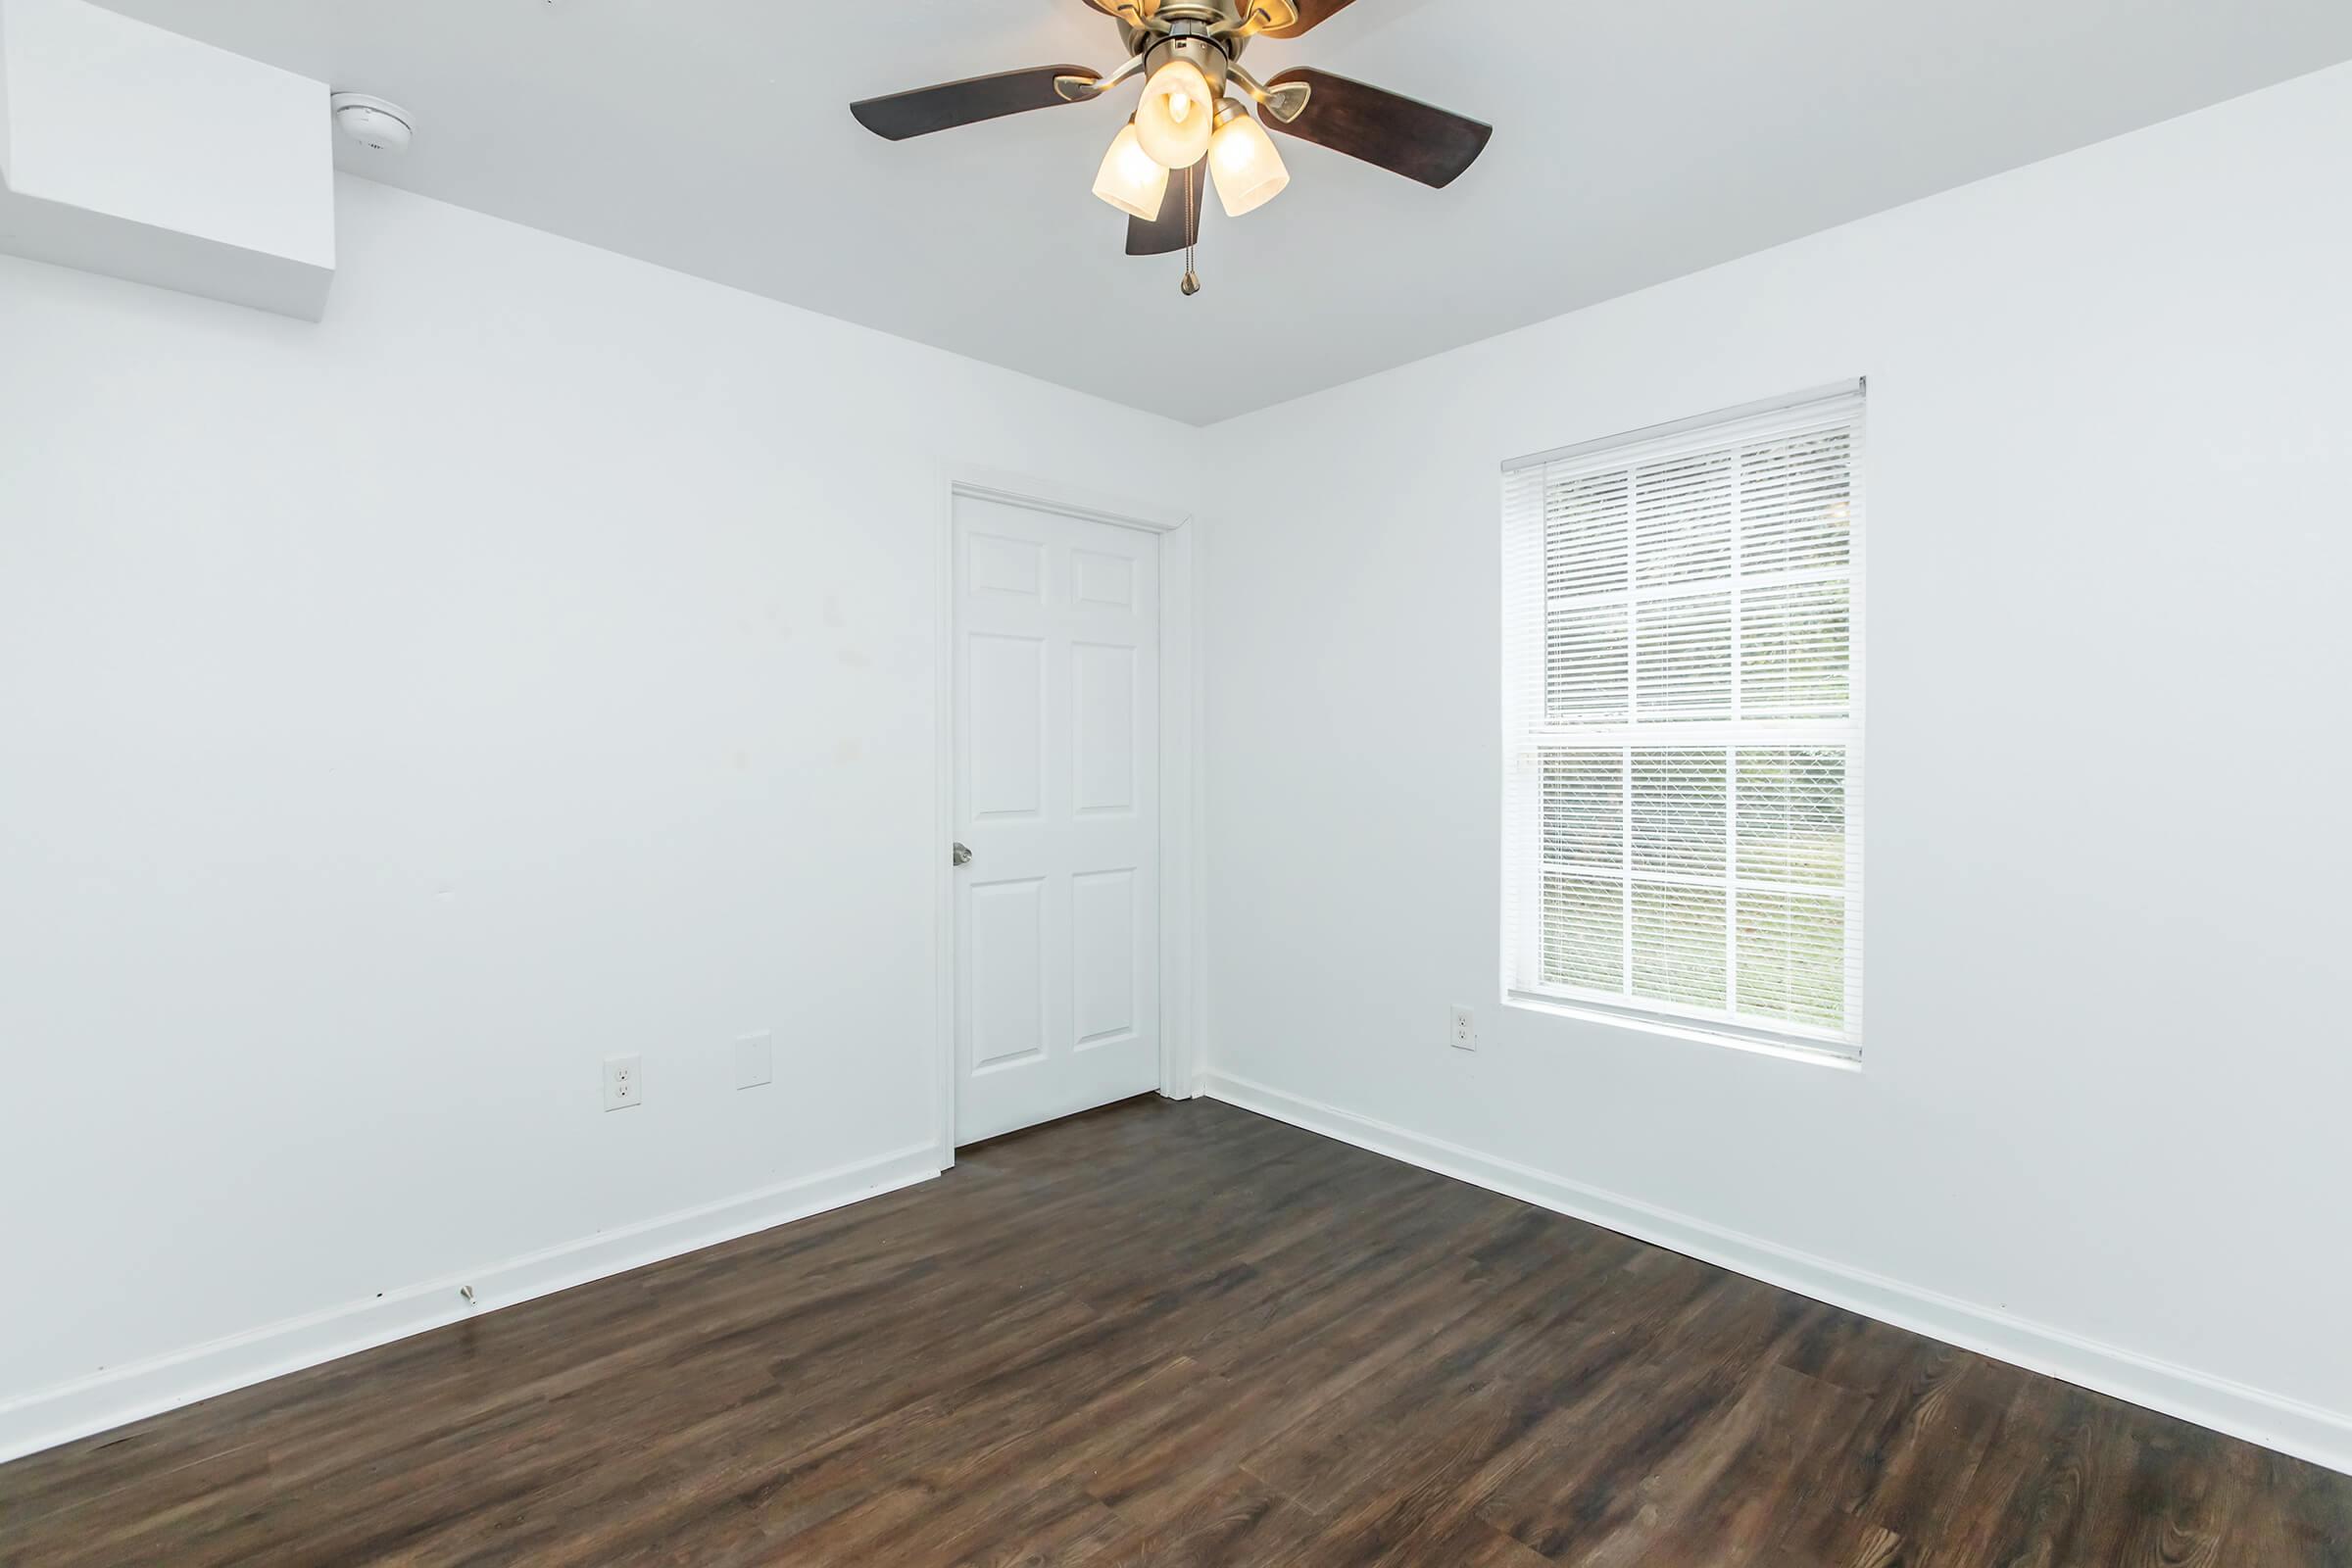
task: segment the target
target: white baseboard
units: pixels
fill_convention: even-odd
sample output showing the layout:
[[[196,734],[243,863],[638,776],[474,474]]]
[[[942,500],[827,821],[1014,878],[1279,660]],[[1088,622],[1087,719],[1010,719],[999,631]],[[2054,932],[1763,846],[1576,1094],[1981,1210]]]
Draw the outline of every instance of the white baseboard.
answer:
[[[698,1207],[674,1212],[454,1275],[263,1327],[0,1401],[0,1462],[364,1349],[841,1206],[935,1177],[943,1167],[938,1146],[926,1143]],[[468,1307],[457,1292],[470,1283],[476,1303]]]
[[[2352,1473],[2352,1417],[1820,1257],[1240,1078],[1212,1071],[1205,1076],[1205,1095],[1293,1125],[1616,1231],[1892,1325],[2347,1473]]]

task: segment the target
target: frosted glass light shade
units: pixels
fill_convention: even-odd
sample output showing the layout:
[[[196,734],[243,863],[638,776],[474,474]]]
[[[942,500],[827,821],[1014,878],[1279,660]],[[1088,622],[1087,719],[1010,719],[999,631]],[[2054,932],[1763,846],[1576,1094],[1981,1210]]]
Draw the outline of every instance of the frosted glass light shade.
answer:
[[[1257,121],[1246,113],[1237,113],[1216,129],[1209,152],[1209,168],[1222,207],[1229,217],[1239,218],[1264,204],[1285,188],[1291,178],[1276,147]]]
[[[1121,127],[1102,159],[1093,186],[1093,193],[1103,201],[1136,218],[1149,221],[1158,216],[1170,172],[1151,158],[1141,146],[1136,125],[1132,120]]]
[[[1217,106],[1205,77],[1191,62],[1179,59],[1162,66],[1148,81],[1134,119],[1142,150],[1165,169],[1188,169],[1207,152]]]

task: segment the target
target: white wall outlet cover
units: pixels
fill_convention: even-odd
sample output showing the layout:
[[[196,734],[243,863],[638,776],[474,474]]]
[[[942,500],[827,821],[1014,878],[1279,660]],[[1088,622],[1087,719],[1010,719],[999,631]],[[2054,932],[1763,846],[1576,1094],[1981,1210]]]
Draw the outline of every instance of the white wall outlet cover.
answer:
[[[604,1058],[604,1104],[607,1111],[624,1109],[641,1103],[643,1095],[642,1058],[637,1054],[609,1055]]]
[[[1451,1008],[1449,1043],[1456,1049],[1475,1052],[1478,1048],[1473,1007],[1456,1005]]]
[[[769,1084],[772,1079],[773,1055],[773,1038],[771,1032],[761,1031],[739,1036],[735,1044],[735,1083],[739,1090]]]

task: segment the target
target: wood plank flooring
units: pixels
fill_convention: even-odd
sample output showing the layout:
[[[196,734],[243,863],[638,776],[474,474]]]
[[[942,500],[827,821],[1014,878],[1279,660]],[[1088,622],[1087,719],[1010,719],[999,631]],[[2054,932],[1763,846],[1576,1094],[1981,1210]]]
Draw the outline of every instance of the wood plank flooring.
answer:
[[[2352,1564],[2352,1480],[1919,1338],[1659,1250],[1216,1103],[1138,1101],[971,1151],[943,1180],[345,1359],[0,1468],[0,1562],[11,1564],[526,1564],[1007,1565],[1537,1568],[1544,1564],[1818,1568]]]

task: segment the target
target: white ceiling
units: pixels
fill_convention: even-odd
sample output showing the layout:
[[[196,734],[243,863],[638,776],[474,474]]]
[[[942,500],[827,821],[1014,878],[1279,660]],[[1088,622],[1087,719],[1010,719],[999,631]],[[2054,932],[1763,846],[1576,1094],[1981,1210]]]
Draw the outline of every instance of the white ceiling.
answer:
[[[892,145],[855,125],[849,100],[1018,66],[1117,63],[1116,28],[1078,0],[106,0],[119,11],[410,108],[420,120],[416,147],[397,163],[345,145],[344,168],[409,189],[1200,423],[1242,413],[1536,320],[2351,58],[2352,5],[2328,0],[1362,0],[1300,41],[1261,40],[1247,58],[1260,75],[1310,63],[1494,122],[1496,134],[1480,163],[1446,191],[1433,191],[1294,139],[1279,142],[1295,177],[1284,196],[1238,222],[1208,205],[1197,298],[1179,297],[1180,259],[1123,256],[1124,219],[1088,194],[1094,168],[1134,92]]]

